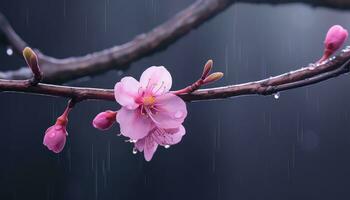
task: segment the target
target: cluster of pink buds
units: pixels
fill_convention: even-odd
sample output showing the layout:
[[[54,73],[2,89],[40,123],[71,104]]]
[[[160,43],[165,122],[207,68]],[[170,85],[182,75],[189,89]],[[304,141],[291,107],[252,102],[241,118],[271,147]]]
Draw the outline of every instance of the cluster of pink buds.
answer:
[[[317,62],[320,63],[326,60],[340,48],[348,38],[348,31],[341,26],[339,25],[333,25],[329,30],[326,36],[324,43],[325,47],[324,52],[322,58]]]
[[[215,72],[211,74],[210,73],[210,72],[213,67],[213,62],[212,60],[208,60],[206,64],[204,66],[202,74],[200,78],[195,82],[191,85],[187,87],[180,90],[174,91],[174,94],[182,94],[191,93],[200,88],[201,86],[212,83],[222,78],[224,74],[221,72]]]

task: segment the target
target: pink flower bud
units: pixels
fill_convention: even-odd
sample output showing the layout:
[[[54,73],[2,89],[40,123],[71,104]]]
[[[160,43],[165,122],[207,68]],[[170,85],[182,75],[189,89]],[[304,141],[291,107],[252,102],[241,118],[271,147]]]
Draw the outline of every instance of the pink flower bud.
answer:
[[[222,78],[224,75],[222,72],[216,72],[214,73],[213,73],[206,77],[203,82],[205,84],[212,83]]]
[[[92,124],[93,124],[94,127],[100,130],[106,130],[110,128],[116,121],[116,116],[117,112],[108,110],[103,112],[102,112],[97,115],[94,119]]]
[[[44,138],[43,143],[48,149],[56,153],[60,153],[63,149],[65,145],[66,141],[66,137],[68,134],[66,130],[66,128],[68,121],[68,115],[72,107],[70,107],[70,101],[69,105],[61,116],[57,118],[55,125],[54,125],[50,127],[46,130]]]
[[[201,79],[205,79],[207,77],[213,66],[213,62],[212,60],[208,60],[203,69],[203,73],[202,74]]]
[[[321,58],[322,61],[327,59],[336,51],[340,48],[347,39],[348,37],[348,31],[341,26],[339,25],[333,25],[329,30],[327,34],[324,42],[325,46],[325,49],[324,54],[322,60]]]
[[[66,137],[68,134],[66,130],[66,125],[62,125],[58,123],[56,123],[56,124],[50,127],[46,130],[44,138],[43,143],[48,149],[56,153],[60,153],[63,149],[65,145],[66,141]]]

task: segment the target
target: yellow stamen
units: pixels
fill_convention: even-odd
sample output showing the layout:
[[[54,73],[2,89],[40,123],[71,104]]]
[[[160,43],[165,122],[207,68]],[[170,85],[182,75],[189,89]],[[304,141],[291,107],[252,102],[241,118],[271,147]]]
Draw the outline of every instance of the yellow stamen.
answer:
[[[150,96],[147,96],[143,97],[143,104],[146,106],[150,106],[154,104],[156,99],[154,98],[156,97]]]

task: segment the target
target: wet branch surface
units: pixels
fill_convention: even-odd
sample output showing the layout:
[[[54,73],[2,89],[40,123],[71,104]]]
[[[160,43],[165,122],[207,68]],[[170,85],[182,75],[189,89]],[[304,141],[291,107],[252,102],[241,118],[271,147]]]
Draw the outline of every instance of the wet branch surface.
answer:
[[[220,99],[244,95],[270,95],[282,91],[301,87],[313,84],[333,78],[345,73],[349,72],[350,62],[350,53],[349,48],[346,48],[338,55],[318,65],[312,65],[293,71],[266,79],[242,84],[225,86],[221,87],[198,90],[192,93],[182,94],[178,95],[186,101],[194,101],[214,99]],[[77,101],[90,100],[100,100],[115,101],[114,96],[114,91],[110,89],[87,88],[79,87],[60,86],[40,83],[37,85],[32,86],[28,80],[0,80],[0,90],[4,92],[16,92],[29,93],[41,95],[46,95],[69,98]]]
[[[350,9],[350,1],[346,0],[253,0],[198,0],[167,21],[148,32],[138,35],[132,40],[122,45],[89,54],[84,56],[59,59],[48,56],[42,53],[38,50],[35,50],[38,56],[41,69],[45,76],[43,82],[50,83],[61,83],[87,76],[92,76],[114,69],[126,70],[131,63],[156,52],[164,49],[177,40],[208,20],[220,13],[234,3],[238,2],[249,3],[277,4],[292,3],[305,3],[312,6],[321,6],[340,9]],[[0,12],[0,44],[12,47],[19,55],[27,45],[12,28],[5,17]],[[0,72],[0,78],[9,80],[22,79],[29,79],[32,75],[30,70],[25,66],[17,70],[4,72]]]

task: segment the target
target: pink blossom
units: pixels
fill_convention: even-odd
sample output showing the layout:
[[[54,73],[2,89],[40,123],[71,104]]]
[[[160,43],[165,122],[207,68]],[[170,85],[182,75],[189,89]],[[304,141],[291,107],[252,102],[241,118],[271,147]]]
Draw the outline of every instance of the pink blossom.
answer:
[[[325,47],[324,55],[323,56],[319,62],[327,59],[336,51],[340,48],[347,39],[348,37],[348,31],[341,26],[339,25],[333,25],[329,30],[324,41]]]
[[[185,135],[185,129],[182,125],[178,128],[170,129],[164,129],[155,127],[151,130],[147,136],[139,140],[135,143],[135,147],[138,151],[143,152],[144,152],[144,157],[146,161],[150,161],[152,158],[159,144],[160,145],[165,147],[179,143],[184,135]]]
[[[145,137],[154,126],[167,129],[172,128],[178,128],[183,122],[187,114],[186,104],[181,98],[169,92],[172,84],[172,79],[170,73],[163,67],[156,67],[154,66],[149,68],[142,74],[139,82],[132,77],[125,77],[115,85],[115,96],[116,100],[122,107],[118,112],[117,121],[120,125],[121,133],[125,136],[129,137],[134,140],[137,140]]]
[[[115,122],[116,120],[116,114],[118,113],[110,110],[108,110],[103,112],[102,112],[97,115],[96,116],[93,121],[93,123],[92,123],[95,128],[102,130],[106,130],[110,128]]]
[[[157,128],[160,130],[179,129],[187,115],[186,103],[179,97],[169,92],[172,84],[172,78],[169,72],[162,66],[152,66],[144,71],[139,82],[132,77],[125,77],[115,85],[114,91],[116,100],[122,107],[118,112],[117,121],[120,126],[121,134],[133,140],[137,140],[149,138],[154,129]],[[154,140],[156,144],[160,144],[158,140]]]
[[[68,134],[66,130],[66,125],[57,123],[56,124],[50,127],[46,130],[44,138],[43,143],[48,149],[56,153],[60,153],[63,149],[65,145],[66,141],[66,137]]]

